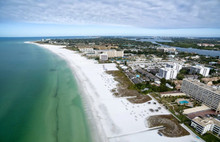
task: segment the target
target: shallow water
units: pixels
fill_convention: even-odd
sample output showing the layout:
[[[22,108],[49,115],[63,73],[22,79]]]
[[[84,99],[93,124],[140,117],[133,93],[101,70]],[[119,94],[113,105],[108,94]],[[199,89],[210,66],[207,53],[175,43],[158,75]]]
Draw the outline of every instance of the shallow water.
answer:
[[[37,38],[0,38],[0,141],[3,142],[61,142],[90,142],[91,139],[87,122],[80,95],[78,91],[76,82],[72,74],[65,61],[64,61],[49,51],[35,45],[29,44],[25,44],[24,41],[31,40],[37,40]]]

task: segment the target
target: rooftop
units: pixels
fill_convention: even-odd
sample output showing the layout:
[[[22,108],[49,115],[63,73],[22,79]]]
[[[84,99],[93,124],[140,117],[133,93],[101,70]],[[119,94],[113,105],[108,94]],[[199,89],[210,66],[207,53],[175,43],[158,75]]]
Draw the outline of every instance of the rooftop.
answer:
[[[196,65],[191,67],[199,69],[205,68],[209,68],[202,65]]]
[[[214,125],[220,126],[220,121],[212,117],[202,117],[204,118],[200,117],[196,117],[192,120],[195,122],[204,127],[207,125],[212,124],[216,124]]]
[[[192,119],[199,116],[202,117],[206,117],[208,115],[216,115],[220,114],[215,111],[207,107],[201,107],[203,106],[199,107],[191,108],[191,110],[186,110],[188,109],[184,110],[184,112],[182,113],[187,114],[187,116],[191,119]]]

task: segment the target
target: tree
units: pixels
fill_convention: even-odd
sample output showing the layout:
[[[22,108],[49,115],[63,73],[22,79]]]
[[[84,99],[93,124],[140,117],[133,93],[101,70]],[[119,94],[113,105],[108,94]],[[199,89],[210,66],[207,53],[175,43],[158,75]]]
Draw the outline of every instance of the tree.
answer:
[[[161,84],[165,85],[166,84],[166,80],[167,79],[163,78],[160,80]]]
[[[124,62],[127,67],[127,61]]]
[[[211,75],[217,72],[216,71],[215,69],[211,69],[209,73]]]
[[[184,75],[188,74],[189,73],[189,69],[184,68],[180,70],[180,73]]]
[[[177,78],[178,80],[182,80],[184,77],[184,75],[180,73],[178,73]]]

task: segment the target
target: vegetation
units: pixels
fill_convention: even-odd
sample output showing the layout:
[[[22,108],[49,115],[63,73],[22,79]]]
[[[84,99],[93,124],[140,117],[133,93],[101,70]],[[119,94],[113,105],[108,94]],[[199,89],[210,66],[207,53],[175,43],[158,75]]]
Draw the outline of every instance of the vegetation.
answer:
[[[172,115],[158,115],[154,116],[150,116],[148,119],[149,128],[150,127],[162,126],[161,125],[165,127],[164,129],[163,129],[158,130],[163,134],[168,137],[178,137],[182,136],[189,135],[189,132],[184,129]]]
[[[201,135],[196,131],[195,130],[195,129],[190,126],[190,123],[184,123],[187,127],[201,138],[207,142],[219,142],[220,141],[219,138],[218,138],[212,134],[211,133],[207,133],[203,135]]]
[[[215,85],[220,83],[220,79],[216,81],[212,81],[213,85],[214,83]]]
[[[123,49],[126,48],[132,48],[142,46],[142,47],[147,46],[145,47],[156,45],[150,42],[144,42],[132,40],[127,39],[123,38],[107,37],[98,37],[100,38],[95,38],[79,39],[51,39],[59,43],[60,42],[65,42],[70,44],[68,45],[74,45],[78,43],[83,43],[88,45],[90,43],[95,43],[95,45],[103,45],[107,44],[112,45],[116,45]]]
[[[132,103],[143,103],[148,101],[152,99],[147,95],[144,95],[137,91],[134,86],[128,78],[122,71],[123,70],[118,70],[120,71],[108,71],[107,73],[111,74],[113,75],[115,80],[119,82],[118,86],[117,87],[117,93],[116,90],[112,90],[113,93],[114,91],[115,96],[120,97],[130,96],[130,98],[126,99]]]
[[[178,47],[189,48],[195,48],[199,49],[212,50],[220,50],[219,40],[218,38],[214,39],[215,38],[210,39],[196,38],[197,39],[187,38],[172,38],[170,39],[174,42],[158,42],[165,45],[166,45]],[[218,44],[213,47],[209,46],[208,47],[202,46],[198,46],[197,44],[199,43],[203,43],[214,44]]]
[[[148,94],[146,93],[153,92],[164,92],[174,90],[169,88],[166,86],[166,83],[168,83],[175,88],[175,84],[173,82],[166,80],[163,78],[162,80],[161,78],[161,82],[160,86],[156,86],[156,85],[149,83],[151,82],[140,83],[135,85],[135,88],[140,91],[146,89],[144,88],[148,88],[148,90],[147,90],[142,93]]]
[[[180,80],[182,80],[184,78],[184,74],[178,73],[177,75],[177,79]]]
[[[181,69],[177,75],[177,79],[180,80],[181,80],[185,77],[183,76],[189,74],[190,70],[186,68],[182,68],[184,69]]]
[[[67,49],[75,51],[79,51],[78,48],[77,48],[73,46],[66,46],[66,50]]]

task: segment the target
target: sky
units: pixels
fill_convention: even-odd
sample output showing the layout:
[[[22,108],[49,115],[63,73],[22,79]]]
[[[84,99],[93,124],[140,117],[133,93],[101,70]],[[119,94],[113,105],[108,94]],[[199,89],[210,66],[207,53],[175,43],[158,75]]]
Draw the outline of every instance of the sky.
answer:
[[[0,36],[3,37],[48,36],[115,36],[181,36],[220,37],[220,0],[0,0]]]

